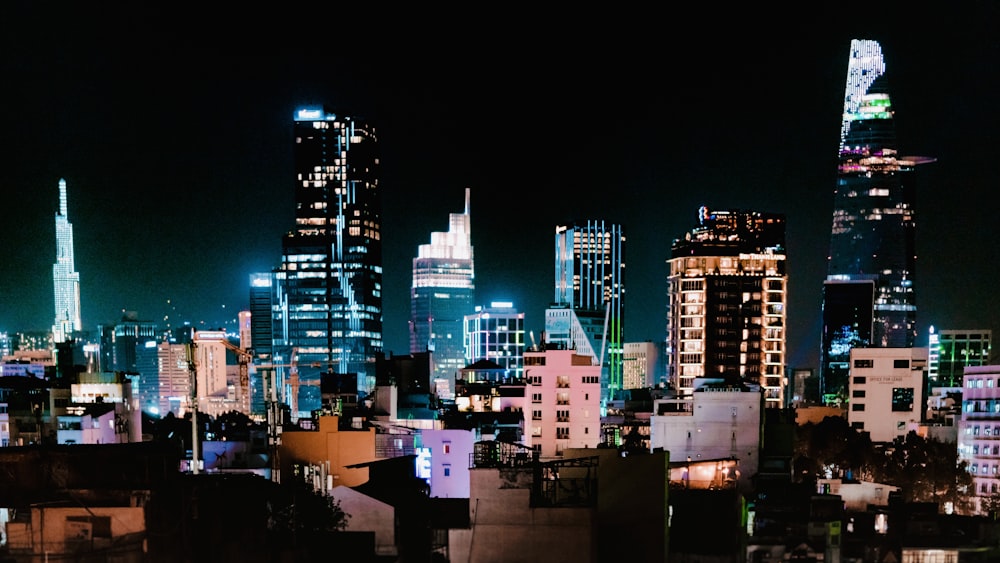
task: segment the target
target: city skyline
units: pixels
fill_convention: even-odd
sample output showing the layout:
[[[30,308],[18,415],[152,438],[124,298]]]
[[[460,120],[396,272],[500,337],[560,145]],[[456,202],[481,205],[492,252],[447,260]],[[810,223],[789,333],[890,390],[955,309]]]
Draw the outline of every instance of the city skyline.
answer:
[[[797,32],[776,27],[714,31],[696,44],[689,36],[621,32],[596,45],[587,29],[564,31],[562,44],[534,27],[520,27],[523,43],[501,45],[495,35],[455,31],[386,58],[354,49],[320,55],[262,42],[240,56],[220,38],[161,50],[171,37],[146,30],[120,31],[129,51],[104,51],[83,31],[58,20],[11,31],[12,49],[1,64],[15,87],[8,91],[10,164],[0,173],[5,208],[13,213],[3,228],[5,274],[0,281],[0,331],[45,330],[51,325],[55,182],[65,177],[71,189],[77,270],[80,274],[84,328],[117,321],[129,309],[145,320],[216,324],[249,307],[248,276],[279,264],[281,235],[294,226],[290,112],[302,105],[323,104],[374,123],[383,151],[385,352],[406,353],[412,258],[467,188],[475,202],[471,219],[472,243],[476,248],[476,304],[508,300],[525,313],[525,328],[539,338],[552,289],[552,236],[558,224],[591,218],[623,223],[628,236],[627,341],[665,337],[667,269],[671,241],[686,232],[701,205],[719,209],[761,209],[785,214],[788,222],[789,367],[818,367],[819,325],[848,51],[851,38],[877,39],[886,55],[901,153],[937,157],[918,178],[917,343],[926,343],[927,327],[992,329],[1000,316],[990,286],[997,250],[992,246],[990,163],[998,142],[987,135],[998,121],[991,94],[997,82],[996,7],[977,4],[962,11],[935,14],[939,27]],[[477,63],[452,52],[455,43]]]

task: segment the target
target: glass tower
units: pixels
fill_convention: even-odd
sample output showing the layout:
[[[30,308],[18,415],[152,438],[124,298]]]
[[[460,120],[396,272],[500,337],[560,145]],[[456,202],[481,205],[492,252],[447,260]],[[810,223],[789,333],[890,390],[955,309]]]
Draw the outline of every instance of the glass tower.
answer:
[[[734,383],[738,382],[763,389],[767,408],[783,408],[785,362],[787,283],[784,215],[749,211],[712,211],[703,206],[699,211],[699,225],[674,242],[669,260],[667,337],[668,377],[680,396],[694,393],[696,378],[721,378]]]
[[[855,39],[851,42],[839,150],[839,165],[835,192],[827,276],[823,289],[823,319],[820,376],[825,399],[846,398],[846,384],[850,349],[854,347],[913,347],[915,340],[916,303],[913,283],[915,264],[915,223],[913,173],[915,166],[933,159],[900,156],[897,148],[894,117],[881,47],[876,41]]]
[[[321,107],[304,107],[294,112],[295,227],[283,237],[281,265],[274,272],[272,304],[273,360],[296,358],[299,367],[288,396],[301,414],[321,408],[319,385],[322,373],[355,374],[360,393],[370,392],[374,385],[376,361],[383,349],[381,203],[379,187],[377,140],[374,128],[362,121],[334,114]]]
[[[508,377],[518,381],[523,379],[523,358],[525,349],[524,332],[524,313],[516,310],[511,302],[493,302],[487,307],[476,307],[474,313],[465,316],[465,327],[464,331],[466,363],[470,365],[484,359],[495,363],[505,370]]]
[[[546,343],[562,343],[583,355],[590,355],[602,368],[602,403],[619,398],[622,387],[624,333],[624,279],[625,263],[623,253],[625,238],[622,226],[600,220],[588,220],[557,227],[555,237],[555,289],[553,305],[545,314]]]
[[[453,395],[456,374],[467,365],[463,333],[465,316],[474,312],[474,260],[470,226],[470,189],[465,189],[465,207],[463,212],[449,214],[449,230],[445,232],[432,232],[429,244],[418,245],[418,254],[412,262],[411,314],[409,328],[411,353],[431,352],[431,375],[435,388],[447,395]]]
[[[56,261],[53,266],[54,308],[53,343],[65,342],[73,333],[82,330],[80,307],[80,280],[79,273],[75,271],[74,259],[73,228],[68,219],[67,188],[65,179],[59,179],[59,209],[55,216],[56,252]]]
[[[960,330],[955,329],[937,330],[932,325],[929,330],[928,346],[929,352],[928,379],[931,387],[962,387],[965,367],[990,365],[992,330],[988,329]]]

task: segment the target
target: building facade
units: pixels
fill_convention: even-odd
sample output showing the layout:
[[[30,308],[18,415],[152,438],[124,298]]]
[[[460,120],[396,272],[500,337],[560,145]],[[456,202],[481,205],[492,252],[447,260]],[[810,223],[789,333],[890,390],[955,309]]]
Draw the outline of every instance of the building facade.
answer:
[[[893,107],[889,93],[885,64],[880,44],[876,41],[855,39],[851,41],[839,149],[839,160],[826,279],[823,288],[823,319],[820,365],[821,393],[842,398],[846,395],[850,350],[857,346],[906,348],[914,346],[916,314],[914,279],[916,254],[913,171],[915,166],[933,159],[900,156],[897,146]]]
[[[623,347],[623,389],[638,389],[655,387],[665,382],[665,360],[662,353],[663,345],[652,341],[644,342],[626,342]]]
[[[507,377],[519,380],[523,378],[523,358],[525,349],[524,330],[524,313],[515,309],[511,302],[493,302],[487,307],[476,306],[474,313],[464,316],[465,327],[463,331],[465,342],[465,364],[470,365],[484,359],[495,363],[506,372]]]
[[[596,448],[601,440],[601,402],[600,367],[592,363],[590,357],[581,355],[572,350],[550,349],[542,351],[525,351],[525,379],[530,387],[525,391],[531,393],[531,403],[525,406],[525,410],[530,410],[530,443],[543,459],[561,456],[567,448]]]
[[[546,312],[545,325],[547,342],[561,345],[591,356],[596,364],[602,367],[601,384],[602,402],[613,400],[622,389],[622,373],[624,334],[625,261],[624,257],[625,235],[621,225],[600,220],[587,220],[556,227],[555,237],[555,289],[552,309]]]
[[[983,511],[983,501],[1000,493],[1000,365],[986,365],[982,366],[970,366],[965,369],[962,390],[962,414],[958,424],[958,459],[965,462],[972,476],[980,510]]]
[[[847,420],[851,427],[859,431],[868,433],[873,442],[892,442],[895,438],[904,436],[911,430],[917,430],[924,418],[927,402],[927,348],[855,348],[850,351],[851,364]]]
[[[363,121],[338,115],[318,107],[304,107],[294,113],[295,225],[283,238],[281,264],[273,273],[272,320],[272,352],[275,362],[297,355],[299,380],[317,383],[322,373],[356,374],[360,392],[368,393],[375,385],[375,363],[383,348],[381,204],[378,149],[375,129]],[[296,400],[300,413],[309,413],[322,407],[318,385],[301,385]]]
[[[699,225],[673,243],[669,262],[667,338],[668,377],[679,394],[685,395],[693,393],[695,380],[702,377],[721,378],[763,388],[767,407],[779,408],[784,406],[786,331],[787,278],[785,244],[785,219],[783,215],[748,211],[712,211],[703,206],[699,211]]]
[[[929,329],[928,347],[929,351],[929,382],[931,387],[962,387],[964,369],[969,366],[981,366],[990,364],[992,331],[988,329],[960,330],[955,329],[937,330],[932,325]]]
[[[75,269],[73,234],[73,228],[68,218],[67,185],[65,179],[59,179],[59,207],[55,217],[56,260],[53,266],[53,278],[55,314],[52,332],[54,343],[60,343],[70,338],[73,333],[82,330],[80,286],[80,275]]]
[[[471,241],[470,189],[465,190],[465,206],[463,212],[449,214],[449,228],[447,232],[432,232],[430,243],[419,245],[417,254],[412,263],[411,310],[409,325],[410,353],[431,352],[432,377],[445,396],[453,395],[456,374],[466,363],[464,332],[465,317],[474,312],[475,286],[473,247]]]

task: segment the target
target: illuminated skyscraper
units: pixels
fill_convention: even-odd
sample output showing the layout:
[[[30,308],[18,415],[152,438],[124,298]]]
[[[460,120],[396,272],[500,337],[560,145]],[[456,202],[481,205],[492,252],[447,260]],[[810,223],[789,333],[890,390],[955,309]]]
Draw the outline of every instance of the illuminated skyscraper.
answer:
[[[759,387],[764,390],[765,407],[783,408],[785,359],[787,284],[785,238],[785,220],[784,215],[745,211],[711,211],[703,206],[699,211],[699,225],[674,242],[669,262],[667,342],[670,381],[681,395],[690,395],[696,388],[695,378],[720,378]]]
[[[273,360],[288,363],[294,355],[298,363],[299,393],[290,400],[297,403],[298,411],[307,413],[320,407],[319,379],[322,373],[356,374],[360,392],[368,392],[374,387],[376,361],[383,349],[381,202],[378,180],[379,161],[375,129],[362,121],[332,113],[323,108],[306,106],[294,113],[295,225],[282,239],[282,262],[274,273],[272,308]]]
[[[474,312],[474,265],[470,226],[470,191],[466,188],[464,212],[449,214],[449,230],[445,232],[432,232],[430,243],[418,246],[418,255],[413,260],[411,300],[411,315],[409,327],[411,353],[431,352],[431,376],[436,388],[449,390],[444,394],[453,393],[456,375],[466,364],[465,344],[463,336],[465,316]]]
[[[519,380],[523,379],[523,356],[525,351],[524,330],[524,313],[516,310],[511,302],[493,302],[487,307],[476,307],[474,313],[465,316],[465,326],[464,333],[466,362],[470,365],[485,359],[495,363],[506,371],[506,375],[512,379]]]
[[[622,226],[599,220],[589,220],[555,228],[555,296],[551,307],[547,310],[545,319],[546,343],[561,344],[580,355],[591,357],[597,365],[602,365],[601,378],[602,404],[617,397],[622,388],[624,329],[624,279],[625,263],[623,253],[625,238]]]
[[[929,356],[928,375],[930,387],[962,387],[964,368],[972,366],[990,365],[992,330],[988,329],[964,330],[937,330],[932,325],[929,330]]]
[[[915,232],[913,171],[915,166],[934,159],[900,156],[897,149],[893,107],[890,99],[884,60],[879,42],[868,40],[852,40],[850,50],[839,152],[839,166],[835,197],[827,276],[823,291],[823,322],[820,365],[821,391],[828,397],[846,397],[850,352],[852,347],[913,347],[915,339],[916,304],[913,284],[915,261]]]
[[[80,306],[80,274],[75,270],[74,259],[73,228],[68,219],[67,188],[65,179],[59,179],[59,209],[55,217],[56,251],[56,261],[53,266],[54,306],[55,318],[52,330],[54,343],[66,341],[73,333],[82,329]]]

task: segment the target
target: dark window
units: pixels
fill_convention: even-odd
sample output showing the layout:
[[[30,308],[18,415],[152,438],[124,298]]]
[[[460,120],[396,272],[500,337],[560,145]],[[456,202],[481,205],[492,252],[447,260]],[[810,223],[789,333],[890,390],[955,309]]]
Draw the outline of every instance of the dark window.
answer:
[[[863,403],[853,403],[852,406],[852,411],[864,411],[865,409],[865,404]]]
[[[914,388],[893,388],[892,397],[892,412],[908,412],[913,410],[914,394]]]
[[[853,378],[853,383],[856,384],[862,385],[866,384],[866,377],[862,376],[857,376]]]
[[[905,369],[910,367],[910,361],[907,359],[895,359],[893,368],[901,368]]]
[[[865,390],[854,390],[852,393],[852,397],[855,398],[863,398],[867,395]]]
[[[851,427],[855,429],[862,430],[864,429],[864,423],[859,421],[855,421],[857,422],[852,422]]]
[[[873,359],[854,359],[854,368],[873,368]]]

